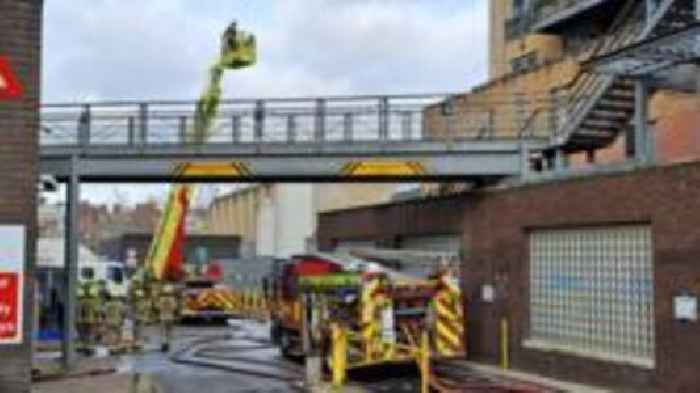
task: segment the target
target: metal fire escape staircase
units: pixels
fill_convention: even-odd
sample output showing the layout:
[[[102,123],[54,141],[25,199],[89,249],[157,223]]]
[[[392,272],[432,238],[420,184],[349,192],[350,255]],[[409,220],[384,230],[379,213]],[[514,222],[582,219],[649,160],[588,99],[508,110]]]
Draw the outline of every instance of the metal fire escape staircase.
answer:
[[[553,148],[568,153],[586,151],[591,152],[609,145],[623,132],[635,115],[635,84],[633,80],[592,73],[584,67],[580,74],[570,83],[559,90],[556,95],[560,98],[557,112]],[[693,0],[662,0],[651,14],[647,15],[645,2],[636,0],[628,1],[606,35],[591,51],[590,59],[611,53],[641,41],[682,28],[694,18],[693,12],[694,8]]]

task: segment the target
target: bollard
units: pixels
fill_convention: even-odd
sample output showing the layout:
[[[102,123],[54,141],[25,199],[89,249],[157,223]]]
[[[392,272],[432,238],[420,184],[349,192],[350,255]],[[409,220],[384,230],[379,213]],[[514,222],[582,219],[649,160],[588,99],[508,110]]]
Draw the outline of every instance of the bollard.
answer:
[[[508,346],[509,346],[508,336],[509,332],[508,322],[506,318],[502,318],[501,321],[501,365],[502,369],[509,369],[509,350]]]
[[[420,364],[421,382],[421,393],[430,393],[430,358],[431,354],[430,347],[430,341],[428,332],[424,331],[421,336],[421,339],[419,353]]]
[[[313,294],[305,294],[303,299],[302,310],[302,331],[303,345],[305,357],[305,378],[307,389],[311,391],[320,385],[322,377],[322,363],[320,349],[318,345],[319,343],[315,341],[316,333],[320,327],[319,320],[315,306]]]
[[[344,386],[347,376],[347,334],[345,330],[336,323],[333,323],[331,327],[332,331],[332,382],[334,387],[338,388]]]

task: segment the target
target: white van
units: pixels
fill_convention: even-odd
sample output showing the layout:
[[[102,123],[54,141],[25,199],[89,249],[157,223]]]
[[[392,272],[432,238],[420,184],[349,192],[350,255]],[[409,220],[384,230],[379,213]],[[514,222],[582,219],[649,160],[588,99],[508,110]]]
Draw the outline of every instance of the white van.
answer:
[[[116,262],[87,262],[79,261],[79,270],[78,275],[80,283],[90,282],[105,281],[108,291],[112,296],[121,297],[126,297],[129,285],[124,266],[123,264]]]

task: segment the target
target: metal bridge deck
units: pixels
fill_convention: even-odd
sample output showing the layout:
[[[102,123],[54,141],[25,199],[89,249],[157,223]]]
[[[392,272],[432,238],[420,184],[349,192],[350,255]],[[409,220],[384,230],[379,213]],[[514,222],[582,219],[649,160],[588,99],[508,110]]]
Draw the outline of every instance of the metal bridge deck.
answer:
[[[41,129],[41,172],[65,181],[75,167],[82,182],[249,181],[342,181],[375,180],[411,181],[436,179],[491,180],[521,174],[527,162],[523,152],[542,150],[550,142],[545,138],[497,137],[487,124],[465,124],[464,118],[454,114],[449,95],[418,96],[341,97],[224,101],[206,141],[193,140],[192,126],[195,122],[195,102],[130,102],[46,105],[42,108]],[[438,118],[428,118],[426,110],[441,107]],[[201,167],[188,171],[187,164]]]

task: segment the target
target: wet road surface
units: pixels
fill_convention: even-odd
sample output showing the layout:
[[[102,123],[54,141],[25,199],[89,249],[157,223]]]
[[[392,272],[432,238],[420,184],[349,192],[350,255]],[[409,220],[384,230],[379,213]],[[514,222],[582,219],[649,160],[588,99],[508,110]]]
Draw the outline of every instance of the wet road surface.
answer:
[[[270,344],[266,337],[268,330],[266,325],[245,321],[238,321],[229,327],[182,327],[177,330],[175,344],[171,353],[167,355],[151,350],[137,356],[126,357],[120,366],[120,371],[134,373],[151,377],[162,389],[164,393],[190,393],[194,392],[209,393],[278,393],[299,391],[303,377],[303,366],[283,359],[276,348]],[[157,338],[152,338],[150,348],[157,348]]]
[[[163,354],[157,350],[161,346],[155,331],[149,339],[149,345],[143,354],[125,357],[119,367],[119,372],[136,374],[139,382],[150,393],[149,382],[153,381],[162,389],[161,393],[275,393],[304,392],[304,367],[302,363],[289,360],[281,356],[278,348],[271,344],[268,338],[269,326],[249,320],[231,321],[231,326],[218,326],[178,327],[175,342],[170,354]],[[387,367],[351,372],[352,382],[345,392],[400,392],[411,393],[420,391],[420,381],[414,367]]]

